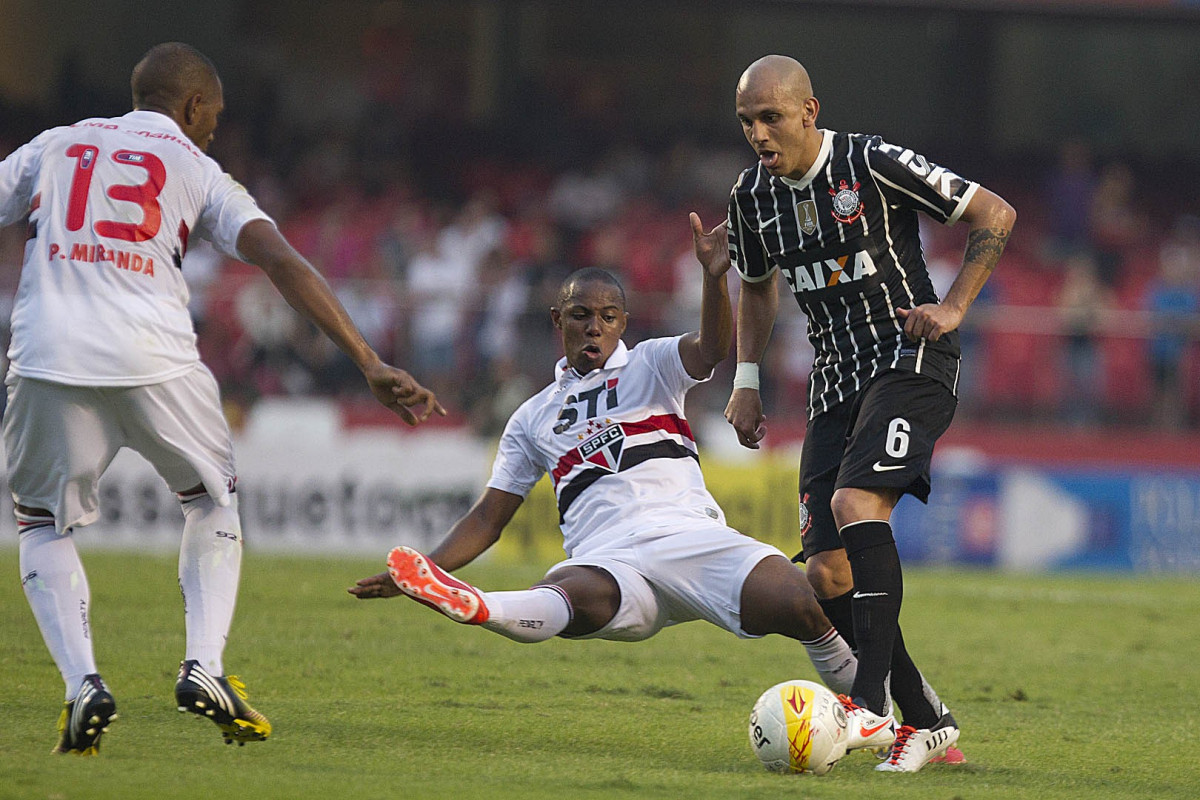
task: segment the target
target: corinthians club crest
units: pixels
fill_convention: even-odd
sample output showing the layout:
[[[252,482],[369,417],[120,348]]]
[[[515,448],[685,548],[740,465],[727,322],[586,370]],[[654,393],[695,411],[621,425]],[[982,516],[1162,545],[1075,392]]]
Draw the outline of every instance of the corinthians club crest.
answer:
[[[830,187],[829,192],[833,197],[832,215],[838,221],[844,224],[853,223],[862,215],[863,205],[858,193],[861,183],[855,182],[851,188],[844,179],[839,182],[837,191]]]

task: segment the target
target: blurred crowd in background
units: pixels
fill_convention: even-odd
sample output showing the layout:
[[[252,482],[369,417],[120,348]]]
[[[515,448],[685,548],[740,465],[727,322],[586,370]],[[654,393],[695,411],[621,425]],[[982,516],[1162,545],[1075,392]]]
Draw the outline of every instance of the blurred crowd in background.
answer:
[[[721,133],[682,130],[669,140],[639,141],[635,127],[607,124],[620,113],[620,98],[537,86],[523,87],[519,127],[467,125],[452,99],[463,95],[454,75],[411,68],[385,28],[366,35],[353,102],[329,115],[290,116],[286,79],[267,69],[226,75],[227,110],[210,153],[255,196],[293,244],[323,272],[379,354],[435,389],[456,422],[493,436],[520,402],[551,379],[560,348],[548,312],[563,276],[585,265],[610,269],[625,282],[632,316],[627,342],[694,329],[698,320],[699,270],[692,255],[687,212],[695,210],[709,227],[724,218],[728,191],[740,171],[754,162],[731,114]],[[1001,193],[1019,210],[1018,226],[1007,252],[964,326],[961,417],[979,420],[1035,419],[1075,426],[1122,425],[1174,429],[1200,427],[1200,205],[1195,196],[1166,196],[1144,164],[1128,163],[1081,137],[1068,140],[1038,163],[947,163],[934,151],[924,155]],[[259,272],[195,242],[184,263],[203,357],[218,377],[234,424],[260,397],[329,395],[370,414],[371,402],[353,366],[293,313]],[[126,97],[97,89],[69,60],[59,78],[54,108],[0,107],[0,156],[46,126],[127,111]],[[765,406],[770,417],[802,424],[810,356],[804,319],[785,297],[764,373]],[[942,294],[960,266],[966,228],[925,225],[925,255]],[[0,324],[7,324],[26,232],[19,224],[0,231]],[[690,401],[719,414],[728,397],[733,358]]]

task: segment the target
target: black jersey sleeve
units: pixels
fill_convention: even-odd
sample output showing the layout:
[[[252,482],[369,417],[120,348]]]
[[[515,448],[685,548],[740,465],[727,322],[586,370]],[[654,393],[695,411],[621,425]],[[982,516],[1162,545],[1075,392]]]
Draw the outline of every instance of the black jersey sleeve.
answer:
[[[876,136],[866,150],[867,157],[872,175],[891,204],[924,212],[940,222],[950,224],[957,221],[979,185],[963,178],[951,171],[930,161],[912,150],[887,143]]]
[[[739,191],[746,177],[744,172],[730,194],[727,222],[729,252],[732,265],[742,279],[752,283],[760,282],[770,276],[776,267],[768,258],[764,249],[759,231],[746,221],[739,204]]]

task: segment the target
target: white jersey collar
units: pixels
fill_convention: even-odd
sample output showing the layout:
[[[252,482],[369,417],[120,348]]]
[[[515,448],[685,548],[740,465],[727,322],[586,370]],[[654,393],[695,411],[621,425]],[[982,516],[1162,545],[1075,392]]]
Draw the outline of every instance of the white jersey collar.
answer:
[[[834,132],[825,128],[822,132],[822,144],[814,163],[803,177],[798,180],[790,179],[780,175],[780,181],[793,188],[800,189],[807,188],[828,160],[832,149]]]
[[[185,136],[178,124],[173,118],[161,112],[145,109],[136,109],[125,114],[122,118],[133,121],[142,126],[164,128],[176,132],[181,136]]]
[[[598,370],[605,370],[625,366],[629,359],[628,350],[623,340],[619,340],[617,346],[607,360],[604,366]],[[555,372],[556,381],[561,382],[568,378],[579,379],[586,377],[581,375],[572,367],[568,366],[567,359],[563,356],[556,365]]]

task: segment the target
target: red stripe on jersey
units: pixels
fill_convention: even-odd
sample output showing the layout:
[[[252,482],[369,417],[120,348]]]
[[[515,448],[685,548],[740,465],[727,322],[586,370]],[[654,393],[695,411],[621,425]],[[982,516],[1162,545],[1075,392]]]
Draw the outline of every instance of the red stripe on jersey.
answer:
[[[641,421],[619,423],[627,436],[647,433],[658,430],[679,435],[694,444],[694,438],[687,420],[677,415],[670,414],[651,416]],[[578,448],[574,448],[559,459],[555,468],[551,473],[552,480],[555,485],[578,464],[583,460]]]
[[[679,416],[671,414],[669,415],[657,415],[638,422],[620,423],[628,436],[656,430],[661,430],[680,435],[693,442],[694,438],[687,420]]]

